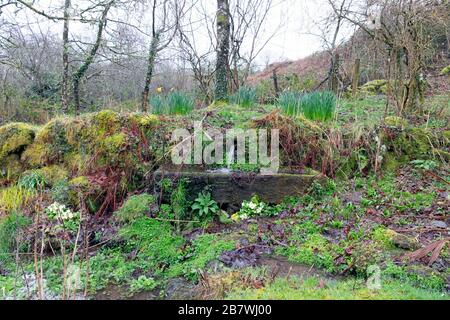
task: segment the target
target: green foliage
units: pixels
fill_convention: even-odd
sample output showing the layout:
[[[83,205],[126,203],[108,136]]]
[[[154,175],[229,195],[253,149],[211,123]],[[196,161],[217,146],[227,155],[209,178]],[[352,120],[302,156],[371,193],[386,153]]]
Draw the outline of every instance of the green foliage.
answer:
[[[89,289],[91,293],[105,288],[110,284],[123,284],[128,280],[132,279],[132,275],[136,268],[135,263],[128,261],[126,257],[120,249],[116,248],[117,249],[104,249],[97,253],[96,255],[89,259],[89,268],[90,272],[89,279]]]
[[[444,289],[446,281],[442,276],[438,276],[432,269],[425,272],[421,272],[420,267],[413,267],[409,268],[397,265],[391,262],[388,262],[385,268],[382,272],[383,276],[392,278],[405,283],[405,282],[418,288],[429,290],[437,290],[441,291]]]
[[[12,212],[17,210],[29,204],[36,195],[36,190],[25,189],[17,186],[12,186],[4,189],[0,189],[0,211],[8,212]]]
[[[184,220],[190,217],[187,216],[189,206],[187,198],[187,180],[182,179],[178,183],[173,191],[171,195],[171,204],[176,220]],[[178,231],[180,231],[180,225],[178,222],[177,227]]]
[[[241,107],[245,108],[249,108],[253,106],[256,103],[257,97],[256,89],[255,89],[251,87],[243,86],[238,89],[230,98],[230,102],[231,102],[240,106]]]
[[[317,121],[327,121],[333,118],[335,112],[336,106],[336,96],[331,92],[325,91],[327,92],[315,92],[303,95],[300,101],[300,107],[302,112],[307,119]]]
[[[121,208],[114,214],[118,221],[122,223],[129,223],[134,221],[139,218],[143,217],[149,210],[150,206],[156,202],[154,196],[147,194],[142,194],[129,197]]]
[[[438,168],[438,164],[435,161],[431,160],[415,160],[410,163],[413,165],[418,169],[429,170],[427,171],[432,171]]]
[[[183,276],[190,280],[194,281],[198,279],[199,271],[204,270],[208,263],[217,259],[223,252],[233,250],[235,247],[235,242],[223,239],[218,235],[210,234],[205,234],[196,238],[184,253],[184,257],[179,261],[171,266],[167,272],[167,276],[174,277]]]
[[[195,200],[194,203],[191,208],[193,213],[195,217],[199,218],[200,220],[209,219],[211,218],[219,212],[219,208],[217,202],[212,199],[211,193],[207,192],[201,192]]]
[[[30,225],[31,223],[30,219],[24,216],[17,213],[12,213],[7,216],[0,219],[0,262],[7,262],[15,259],[13,252],[14,252],[18,246],[19,250],[23,249],[23,243],[20,243],[21,239],[19,234],[20,230]],[[18,244],[16,240],[20,242]]]
[[[38,171],[34,170],[27,173],[20,178],[18,182],[18,187],[25,189],[32,190],[42,190],[47,184],[47,182],[44,176]]]
[[[333,253],[332,246],[329,241],[319,234],[312,234],[308,235],[306,241],[299,246],[293,244],[289,247],[280,249],[278,252],[288,257],[289,261],[295,262],[326,269],[328,272],[332,272],[336,270],[334,262],[334,257]]]
[[[450,65],[448,66],[443,69],[442,68],[441,75],[450,75]]]
[[[324,92],[315,92],[303,94],[296,92],[292,92],[288,91],[281,94],[278,103],[285,114],[292,116],[298,116],[302,113],[308,120],[321,121],[327,121],[333,118],[335,112],[337,100],[335,95],[331,92],[326,91]]]
[[[152,278],[150,278],[145,276],[141,276],[137,279],[135,279],[131,280],[129,285],[130,287],[130,293],[147,292],[153,290],[157,287],[158,283]]]
[[[264,288],[260,289],[238,288],[234,289],[226,298],[232,300],[400,300],[448,300],[448,295],[444,295],[438,291],[433,291],[414,288],[410,285],[397,280],[391,280],[387,279],[383,281],[381,290],[370,290],[365,281],[358,279],[352,279],[343,281],[337,280],[328,280],[316,278],[311,278],[301,279],[297,277],[291,277],[289,278],[279,278],[269,284]]]
[[[158,115],[185,115],[190,113],[194,110],[195,102],[193,98],[189,95],[185,93],[176,91],[170,93],[166,96],[158,95],[152,96],[150,99],[150,104],[152,108],[152,113]]]
[[[145,261],[146,268],[152,268],[156,271],[162,271],[167,266],[177,262],[181,253],[181,248],[184,242],[183,237],[173,234],[172,227],[168,222],[143,217],[136,220],[131,224],[121,229],[119,234],[128,242],[127,247],[138,249],[138,257],[141,261]]]
[[[300,103],[301,95],[299,92],[286,91],[282,93],[281,93],[279,98],[278,100],[278,104],[285,114],[292,116],[298,116],[300,113]]]

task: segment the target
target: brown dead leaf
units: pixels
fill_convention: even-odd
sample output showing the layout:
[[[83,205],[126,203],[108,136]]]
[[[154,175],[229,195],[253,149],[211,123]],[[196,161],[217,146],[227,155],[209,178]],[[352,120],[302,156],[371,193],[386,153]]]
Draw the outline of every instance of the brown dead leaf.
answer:
[[[431,257],[429,261],[429,266],[430,266],[436,262],[439,257],[439,256],[445,245],[449,240],[450,242],[450,238],[448,238],[433,243],[423,248],[411,253],[404,256],[404,259],[411,261],[411,262],[419,260],[426,257],[431,253],[432,253]]]

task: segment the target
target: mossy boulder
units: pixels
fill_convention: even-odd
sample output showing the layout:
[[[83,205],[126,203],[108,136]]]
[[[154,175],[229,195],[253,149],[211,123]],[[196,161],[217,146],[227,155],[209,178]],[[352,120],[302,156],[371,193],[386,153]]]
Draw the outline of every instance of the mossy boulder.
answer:
[[[405,119],[398,117],[394,116],[390,116],[385,118],[385,124],[390,127],[404,129],[408,127],[409,125],[408,121]]]
[[[23,171],[24,169],[23,165],[20,160],[19,156],[15,154],[11,154],[3,159],[1,167],[0,176],[0,185],[7,184],[8,182],[12,182],[17,180]]]
[[[387,249],[398,248],[405,250],[416,250],[421,247],[419,242],[414,238],[398,233],[393,230],[385,228],[380,228],[375,230],[373,235],[373,239],[377,242],[382,245]]]
[[[450,75],[450,65],[448,66],[443,69],[442,68],[441,75]]]
[[[34,140],[35,136],[35,129],[27,124],[19,123],[13,123],[0,127],[0,162],[9,155],[14,154],[19,154],[23,151],[25,147],[29,146]]]
[[[35,141],[29,148],[27,148],[23,154],[23,160],[33,167],[55,164],[61,162],[65,154],[71,151],[71,147],[67,140],[66,133],[67,119],[63,118],[59,118],[51,121],[40,130],[37,133]]]
[[[373,94],[379,94],[386,93],[387,89],[387,86],[388,80],[378,79],[368,82],[360,87],[360,91],[364,93]]]

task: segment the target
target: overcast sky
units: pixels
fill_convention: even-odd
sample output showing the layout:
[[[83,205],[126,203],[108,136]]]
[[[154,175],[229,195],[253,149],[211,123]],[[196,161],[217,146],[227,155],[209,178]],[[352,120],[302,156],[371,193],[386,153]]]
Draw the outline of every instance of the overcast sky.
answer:
[[[314,23],[321,20],[329,11],[326,0],[273,0],[274,6],[268,18],[268,22],[265,29],[267,34],[271,34],[274,30],[278,30],[276,36],[272,39],[261,53],[257,60],[258,67],[270,62],[289,60],[293,60],[305,57],[312,53],[322,49],[323,44],[321,39],[308,33],[319,33]],[[36,6],[49,12],[49,8],[61,8],[63,0],[38,0],[34,2]],[[73,25],[71,31],[83,34],[94,36],[96,32],[84,32],[88,30],[92,31],[92,27],[84,26],[85,30],[78,28]],[[62,29],[62,23],[50,23],[50,27],[56,33],[60,34],[59,29]],[[212,10],[211,14],[214,15],[215,5],[215,1],[211,0],[207,0]],[[27,11],[26,16],[28,20],[39,19],[34,15]],[[84,0],[72,0],[74,6],[81,5]],[[46,24],[45,19],[39,18],[42,23]],[[20,19],[24,20],[24,15]],[[61,15],[60,9],[58,15]]]

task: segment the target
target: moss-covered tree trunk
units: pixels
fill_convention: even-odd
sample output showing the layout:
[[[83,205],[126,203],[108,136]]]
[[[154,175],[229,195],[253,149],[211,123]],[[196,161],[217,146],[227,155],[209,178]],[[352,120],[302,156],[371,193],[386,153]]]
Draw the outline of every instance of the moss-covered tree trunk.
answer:
[[[223,101],[228,99],[228,78],[229,62],[230,40],[230,27],[231,29],[229,10],[229,0],[217,0],[217,40],[218,38],[217,49],[216,74],[215,97],[216,101]]]
[[[79,113],[81,109],[80,90],[80,84],[82,79],[93,62],[96,55],[100,47],[103,35],[104,28],[106,27],[108,13],[115,1],[113,0],[106,4],[101,17],[98,23],[98,27],[96,40],[90,51],[88,55],[82,64],[74,74],[72,79],[73,85],[73,95],[76,112]]]
[[[62,57],[63,63],[63,73],[61,90],[61,94],[62,112],[67,113],[69,106],[69,46],[69,11],[71,4],[71,0],[65,0],[64,13],[63,41],[63,53]]]
[[[340,57],[338,53],[334,53],[332,57],[332,58],[329,75],[329,90],[337,94],[339,90],[339,69]]]
[[[148,55],[147,69],[144,87],[142,94],[141,109],[142,112],[148,112],[149,108],[149,98],[150,86],[152,81],[154,69],[158,48],[160,36],[157,32],[153,37],[151,43]]]

